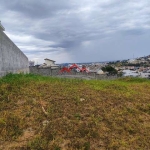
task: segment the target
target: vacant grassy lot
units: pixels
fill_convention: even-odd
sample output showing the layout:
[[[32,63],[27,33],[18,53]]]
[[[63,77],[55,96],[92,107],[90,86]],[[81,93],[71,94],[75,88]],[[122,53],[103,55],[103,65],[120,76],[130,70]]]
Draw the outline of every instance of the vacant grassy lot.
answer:
[[[131,78],[127,78],[110,81],[106,81],[65,79],[38,76],[29,74],[30,75],[14,75],[10,74],[0,80],[0,149],[3,150],[7,149],[28,150],[98,150],[106,150],[104,149],[121,150],[146,150],[150,149],[150,81],[141,79]]]

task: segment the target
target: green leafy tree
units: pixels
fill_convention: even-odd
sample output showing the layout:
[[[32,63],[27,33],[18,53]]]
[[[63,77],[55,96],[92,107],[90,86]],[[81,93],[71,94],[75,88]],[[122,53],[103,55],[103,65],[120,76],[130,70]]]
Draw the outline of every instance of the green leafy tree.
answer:
[[[109,75],[116,75],[118,72],[116,69],[111,66],[107,65],[109,66],[102,67],[102,69],[104,72],[108,72]]]

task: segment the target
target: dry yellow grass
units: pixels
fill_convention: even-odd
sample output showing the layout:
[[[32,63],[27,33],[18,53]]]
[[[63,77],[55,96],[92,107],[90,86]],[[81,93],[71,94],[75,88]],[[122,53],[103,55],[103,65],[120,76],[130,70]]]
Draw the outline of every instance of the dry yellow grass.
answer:
[[[83,80],[60,79],[33,75],[10,75],[0,79],[0,149],[8,149],[48,150],[101,150],[109,149],[124,150],[137,149],[146,150],[150,149],[150,83],[148,80],[129,78],[111,81],[99,81],[93,80],[89,81]]]

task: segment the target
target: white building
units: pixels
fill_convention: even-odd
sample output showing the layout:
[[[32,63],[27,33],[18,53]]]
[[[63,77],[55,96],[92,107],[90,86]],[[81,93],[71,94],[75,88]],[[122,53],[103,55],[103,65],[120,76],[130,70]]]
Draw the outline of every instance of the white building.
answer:
[[[45,64],[47,64],[47,66],[51,66],[55,65],[55,61],[53,60],[51,60],[47,58],[45,59],[43,60],[45,60]]]
[[[60,65],[56,65],[54,60],[51,60],[47,58],[43,60],[45,60],[45,63],[44,63],[38,67],[41,68],[45,68],[50,67],[54,69],[54,68],[58,68],[59,66]]]
[[[123,76],[138,77],[139,75],[139,73],[135,72],[137,71],[127,70],[123,70],[122,73],[123,71]]]
[[[150,78],[150,73],[148,72],[141,72],[140,75],[140,77],[145,78]]]
[[[105,74],[101,69],[97,71],[97,74]]]
[[[140,62],[136,59],[131,59],[127,61],[129,62],[127,63],[137,64]]]

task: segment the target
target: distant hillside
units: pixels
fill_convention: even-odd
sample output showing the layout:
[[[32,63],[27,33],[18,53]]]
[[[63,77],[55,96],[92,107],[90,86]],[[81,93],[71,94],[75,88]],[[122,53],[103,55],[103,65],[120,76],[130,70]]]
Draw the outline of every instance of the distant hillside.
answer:
[[[45,77],[28,74],[29,75],[17,74],[14,75],[10,74],[0,80],[0,150],[15,150],[13,149],[21,150],[92,150],[119,149],[132,150],[141,149],[146,150],[150,149],[150,81],[145,79],[125,78],[117,80],[105,81],[89,80],[61,79],[59,78]]]

